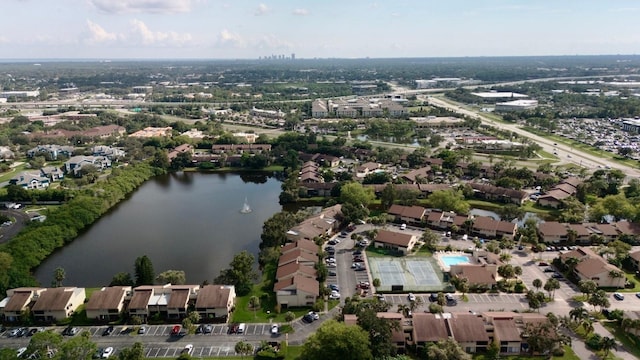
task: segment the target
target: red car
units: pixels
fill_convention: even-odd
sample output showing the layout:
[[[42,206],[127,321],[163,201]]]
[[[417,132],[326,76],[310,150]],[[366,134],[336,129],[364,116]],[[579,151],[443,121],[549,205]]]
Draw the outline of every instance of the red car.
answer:
[[[171,335],[175,335],[174,336],[179,334],[181,329],[182,328],[178,325],[176,325],[172,328],[171,333]]]

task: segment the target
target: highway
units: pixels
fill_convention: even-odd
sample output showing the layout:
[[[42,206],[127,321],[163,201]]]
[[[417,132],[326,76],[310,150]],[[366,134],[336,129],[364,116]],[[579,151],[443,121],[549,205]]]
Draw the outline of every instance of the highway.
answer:
[[[540,145],[545,152],[552,153],[557,152],[562,162],[567,163],[572,163],[579,166],[585,167],[591,170],[601,167],[609,166],[610,168],[620,170],[629,177],[640,177],[640,170],[621,164],[609,161],[574,148],[560,143],[555,143],[553,141],[529,132],[519,127],[519,124],[503,123],[497,122],[485,116],[481,112],[476,112],[466,109],[460,105],[452,102],[433,97],[426,97],[422,97],[429,105],[444,108],[462,115],[481,120],[482,123],[505,131],[510,131],[524,137],[531,139]]]

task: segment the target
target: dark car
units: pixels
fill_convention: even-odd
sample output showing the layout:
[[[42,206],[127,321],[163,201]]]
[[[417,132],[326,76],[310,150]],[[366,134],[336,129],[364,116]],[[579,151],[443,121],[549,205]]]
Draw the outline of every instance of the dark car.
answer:
[[[302,321],[308,323],[310,323],[314,321],[314,319],[312,315],[311,314],[307,314],[303,316]]]
[[[350,225],[345,229],[350,232],[351,232],[355,230],[356,230],[356,226],[354,225]]]
[[[353,262],[364,262],[364,259],[361,257],[354,257],[353,260]]]
[[[171,334],[172,336],[176,336],[180,334],[181,327],[180,325],[176,325],[172,327]]]
[[[199,325],[196,329],[196,334],[200,334],[203,333],[204,329],[204,325]]]
[[[334,271],[329,271],[328,274],[328,276],[337,276],[337,273]]]
[[[354,256],[359,255],[363,254],[362,253],[362,252],[361,250],[357,250],[352,253]]]
[[[239,326],[239,324],[230,324],[228,328],[228,334],[233,334],[237,333]]]
[[[542,271],[547,272],[554,272],[556,271],[552,268],[546,268]]]
[[[364,271],[367,269],[363,266],[355,268],[355,271]]]
[[[538,265],[541,266],[549,266],[549,264],[545,262],[540,261]]]
[[[348,234],[346,231],[342,231],[339,236],[339,237],[344,238],[345,238],[349,235]]]
[[[429,297],[429,301],[432,302],[436,302],[438,299],[438,295],[435,293],[431,293]]]
[[[338,243],[334,240],[329,240],[327,243],[330,245],[335,245]]]
[[[114,327],[113,326],[109,326],[103,331],[102,336],[107,336],[111,334],[114,330]]]
[[[25,327],[23,328],[22,328],[18,331],[17,336],[18,337],[26,336],[29,332],[29,329]]]
[[[38,332],[38,329],[36,328],[34,328],[30,330],[29,331],[26,335],[27,336],[32,336]]]
[[[213,328],[212,325],[205,325],[203,328],[203,332],[204,334],[208,334],[212,332]]]
[[[561,277],[563,276],[559,273],[554,273],[553,275],[552,273],[552,278],[557,279],[563,278]]]
[[[326,251],[335,251],[335,247],[333,246],[328,246],[323,249]]]

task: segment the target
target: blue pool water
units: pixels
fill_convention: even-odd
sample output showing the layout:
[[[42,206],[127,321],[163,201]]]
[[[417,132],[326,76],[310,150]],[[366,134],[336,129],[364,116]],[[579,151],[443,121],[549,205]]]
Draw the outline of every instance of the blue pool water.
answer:
[[[448,267],[452,266],[453,265],[457,265],[463,263],[470,263],[469,257],[468,256],[460,255],[441,255],[440,259],[441,259],[442,263]]]

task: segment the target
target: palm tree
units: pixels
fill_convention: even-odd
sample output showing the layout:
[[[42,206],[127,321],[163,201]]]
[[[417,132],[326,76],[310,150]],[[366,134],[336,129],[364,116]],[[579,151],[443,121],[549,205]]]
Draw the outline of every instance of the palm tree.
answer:
[[[57,287],[61,287],[62,285],[62,283],[66,277],[66,273],[63,267],[57,267],[54,271],[54,276],[55,286]]]
[[[578,307],[573,309],[569,312],[570,319],[577,321],[580,321],[589,317],[588,312],[585,308],[581,307]]]
[[[571,257],[567,259],[564,261],[566,267],[568,268],[569,272],[573,272],[575,268],[578,264],[580,262],[577,258]]]
[[[633,323],[633,320],[625,317],[625,318],[622,319],[620,326],[622,331],[625,332],[632,327]]]
[[[421,297],[416,297],[416,299],[415,301],[411,301],[409,305],[409,309],[413,312],[423,304],[423,301]]]
[[[594,327],[592,321],[588,319],[584,319],[581,323],[581,325],[585,332],[587,337],[590,336],[588,335],[594,331]]]
[[[249,300],[249,305],[254,311],[254,319],[256,316],[256,311],[257,309],[260,305],[260,301],[258,297],[256,296],[251,296]]]
[[[617,350],[617,344],[615,340],[615,338],[603,337],[601,340],[600,344],[601,348],[604,352],[604,356],[605,360],[607,358],[609,354],[611,349],[613,349]]]
[[[408,314],[411,310],[409,306],[404,304],[398,304],[397,308],[397,312],[402,314],[404,317],[408,317]]]
[[[535,280],[534,278],[532,285],[536,288],[537,292],[543,285],[542,280],[537,278]]]

